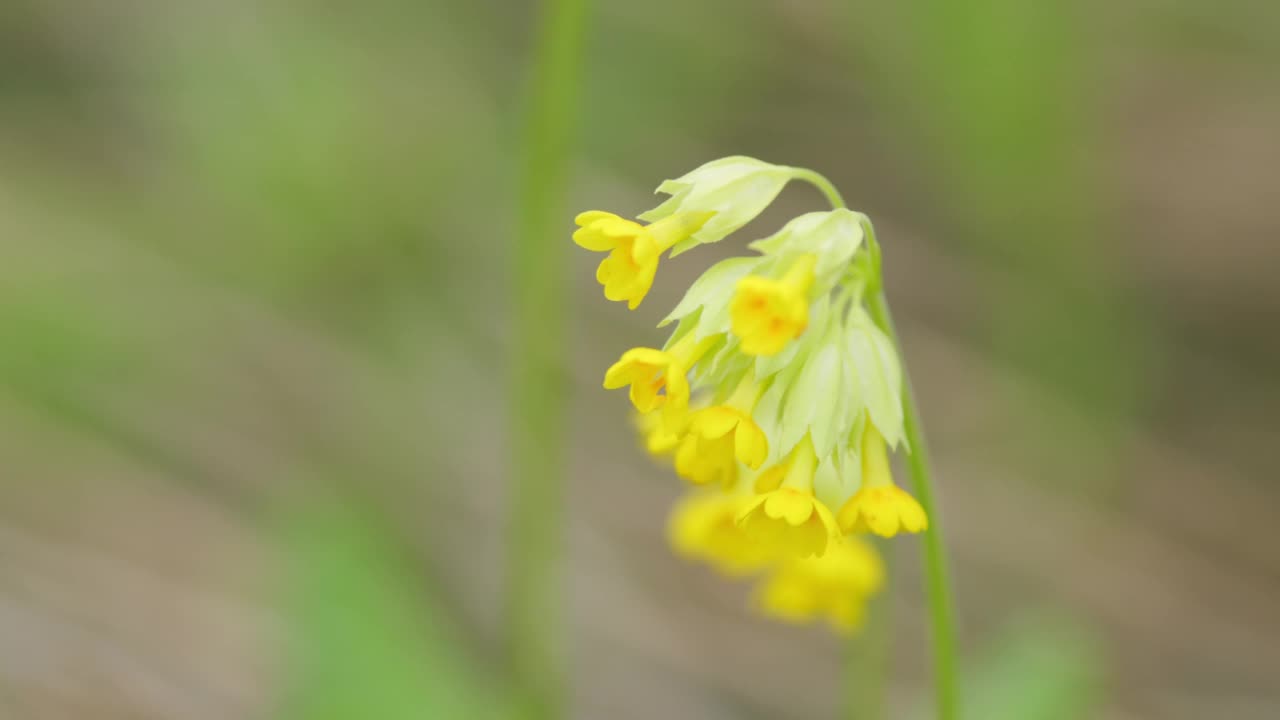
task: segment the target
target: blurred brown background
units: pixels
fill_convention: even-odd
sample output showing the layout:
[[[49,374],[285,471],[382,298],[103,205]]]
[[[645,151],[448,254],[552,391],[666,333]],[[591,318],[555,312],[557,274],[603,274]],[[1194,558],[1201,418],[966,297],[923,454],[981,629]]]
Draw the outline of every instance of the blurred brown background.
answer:
[[[660,341],[654,325],[704,267],[822,200],[798,187],[735,239],[664,264],[651,297],[634,314],[599,297],[591,258],[568,247],[573,211],[600,207],[631,215],[653,206],[655,185],[719,155],[744,154],[825,172],[878,225],[888,284],[938,461],[972,696],[1007,693],[1018,667],[1073,673],[1071,717],[1247,720],[1280,717],[1280,558],[1276,552],[1280,321],[1280,195],[1280,5],[1267,2],[757,2],[597,2],[592,9],[563,254],[575,276],[565,371],[573,390],[567,542],[575,718],[833,718],[838,697],[840,643],[823,632],[775,625],[748,612],[745,588],[671,557],[661,533],[680,484],[636,450],[622,398],[599,390],[601,372],[626,347]],[[506,383],[516,158],[536,4],[456,0],[369,3],[11,0],[0,8],[0,536],[0,716],[18,718],[481,717],[470,688],[501,688]],[[890,717],[908,717],[928,696],[928,655],[915,540],[897,547]]]

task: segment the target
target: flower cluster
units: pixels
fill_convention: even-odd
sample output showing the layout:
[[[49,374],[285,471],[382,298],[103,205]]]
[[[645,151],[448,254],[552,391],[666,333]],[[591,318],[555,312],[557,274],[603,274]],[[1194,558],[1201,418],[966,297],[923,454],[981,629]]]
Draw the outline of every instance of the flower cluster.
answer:
[[[925,530],[928,520],[919,503],[893,482],[888,452],[904,446],[901,365],[894,345],[868,314],[863,297],[879,288],[878,256],[865,215],[840,208],[797,216],[772,235],[749,245],[754,255],[721,260],[698,278],[659,327],[675,326],[664,346],[628,349],[605,373],[605,389],[628,388],[646,450],[671,462],[676,474],[694,486],[671,513],[670,540],[678,554],[706,562],[729,575],[761,575],[756,597],[760,610],[791,622],[824,618],[840,630],[857,628],[866,599],[882,586],[884,571],[874,547],[859,536],[869,533],[884,537]],[[646,225],[598,210],[579,214],[573,240],[588,250],[608,253],[596,273],[607,298],[637,308],[652,286],[662,252],[672,257],[700,244],[719,242],[759,215],[789,181],[812,173],[741,156],[713,161],[657,188],[671,197],[639,217]]]

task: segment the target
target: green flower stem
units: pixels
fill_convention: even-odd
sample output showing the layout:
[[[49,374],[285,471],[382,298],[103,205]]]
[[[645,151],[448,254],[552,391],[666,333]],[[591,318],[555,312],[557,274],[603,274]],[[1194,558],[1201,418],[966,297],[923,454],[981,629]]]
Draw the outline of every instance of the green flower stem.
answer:
[[[793,168],[792,178],[810,183],[820,191],[834,208],[843,209],[847,207],[840,193],[831,182],[817,172],[803,168]]]
[[[946,555],[942,538],[941,522],[934,496],[931,464],[920,417],[901,345],[882,288],[868,294],[868,311],[879,328],[891,339],[903,363],[904,430],[909,447],[909,470],[915,495],[929,518],[929,527],[923,537],[923,558],[934,649],[934,675],[938,720],[957,720],[959,711],[956,645],[953,606]],[[838,191],[826,178],[812,171],[800,169],[794,177],[815,185],[837,209],[846,207]],[[864,224],[868,251],[878,266],[879,248],[872,225],[867,220]]]
[[[563,221],[574,113],[576,109],[588,0],[544,0],[525,110],[519,185],[518,239],[513,254],[513,343],[510,381],[512,482],[507,602],[514,694],[518,716],[526,720],[551,720],[563,715],[566,679],[563,508],[565,461],[565,391],[563,374],[570,242]]]
[[[934,496],[931,465],[918,410],[904,360],[903,402],[905,435],[911,449],[908,458],[909,470],[915,494],[929,518],[929,526],[923,536],[923,549],[926,589],[930,611],[934,649],[934,675],[938,720],[957,720],[959,711],[956,640],[948,565],[942,537],[941,524]],[[868,310],[877,325],[891,338],[901,357],[901,348],[883,291],[868,297]]]

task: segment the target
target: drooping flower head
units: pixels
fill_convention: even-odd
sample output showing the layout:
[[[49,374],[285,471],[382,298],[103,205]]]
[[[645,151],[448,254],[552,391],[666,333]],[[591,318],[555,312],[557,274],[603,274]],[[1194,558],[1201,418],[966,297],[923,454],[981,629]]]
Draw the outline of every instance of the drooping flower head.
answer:
[[[769,236],[749,244],[755,254],[718,261],[699,277],[658,327],[676,324],[665,345],[629,349],[605,373],[605,388],[627,387],[647,452],[671,460],[676,474],[699,488],[677,503],[668,530],[676,553],[708,563],[727,574],[763,573],[755,604],[764,613],[795,623],[824,618],[840,631],[857,627],[867,597],[884,584],[879,555],[857,535],[869,532],[887,537],[926,528],[924,509],[891,481],[888,452],[907,447],[903,423],[902,372],[895,345],[867,311],[866,294],[879,291],[879,257],[865,215],[840,208],[800,215]],[[738,156],[711,162],[657,188],[671,197],[639,217],[646,225],[596,210],[578,216],[574,241],[590,250],[608,253],[596,273],[607,298],[636,307],[652,288],[661,252],[673,257],[696,246],[720,241],[758,216],[792,178],[813,178],[813,173]]]

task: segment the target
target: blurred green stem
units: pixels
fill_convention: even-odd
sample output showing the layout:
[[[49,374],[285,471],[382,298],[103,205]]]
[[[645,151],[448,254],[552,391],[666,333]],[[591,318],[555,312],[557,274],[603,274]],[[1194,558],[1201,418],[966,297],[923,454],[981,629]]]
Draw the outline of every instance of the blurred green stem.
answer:
[[[904,368],[903,393],[905,435],[910,448],[908,459],[914,492],[929,518],[929,526],[923,536],[923,551],[926,587],[931,618],[934,653],[934,675],[938,719],[943,720],[956,720],[959,712],[957,673],[957,652],[948,564],[942,538],[941,524],[934,493],[930,458],[912,388],[903,357]],[[883,291],[870,295],[867,307],[876,324],[890,337],[902,357],[900,341],[896,333]]]
[[[519,716],[530,720],[548,720],[562,716],[566,682],[563,512],[565,399],[563,350],[565,345],[569,242],[561,226],[568,175],[570,142],[577,95],[588,0],[546,0],[543,6],[526,103],[517,241],[514,253],[514,342],[511,354],[511,459],[512,479],[508,595],[511,653]]]
[[[916,497],[929,517],[929,526],[923,537],[923,555],[927,596],[930,610],[934,651],[934,675],[938,720],[957,720],[959,711],[957,672],[957,653],[948,565],[942,538],[941,524],[934,496],[931,464],[920,417],[900,340],[896,332],[883,290],[878,289],[867,296],[868,310],[877,325],[892,341],[903,363],[903,402],[905,435],[910,448],[909,469]],[[846,207],[838,191],[825,177],[808,170],[796,172],[795,177],[815,185],[837,209]],[[879,255],[879,247],[869,220],[864,220],[868,252],[876,259]]]

